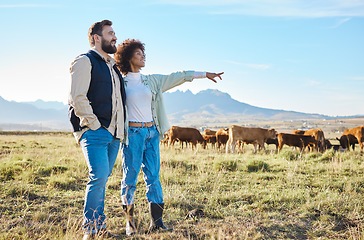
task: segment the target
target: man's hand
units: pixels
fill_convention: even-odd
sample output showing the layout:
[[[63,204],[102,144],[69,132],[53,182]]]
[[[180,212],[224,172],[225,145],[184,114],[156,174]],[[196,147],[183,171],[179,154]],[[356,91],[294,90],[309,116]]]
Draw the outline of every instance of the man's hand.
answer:
[[[218,73],[214,73],[206,72],[206,77],[216,83],[218,82],[213,78],[217,77],[221,79],[219,80],[222,80],[221,75],[225,73],[224,72]]]

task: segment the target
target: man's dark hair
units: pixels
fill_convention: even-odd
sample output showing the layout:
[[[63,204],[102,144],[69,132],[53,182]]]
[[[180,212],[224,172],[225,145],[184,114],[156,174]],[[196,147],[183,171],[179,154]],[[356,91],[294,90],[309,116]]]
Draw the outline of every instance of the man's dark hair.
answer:
[[[102,31],[104,26],[111,26],[112,24],[113,23],[109,20],[102,20],[104,21],[97,22],[92,25],[89,29],[88,34],[89,44],[90,42],[91,47],[95,46],[95,41],[93,37],[93,35],[98,34],[96,35],[102,36]]]
[[[140,49],[144,54],[145,49],[144,44],[138,40],[134,39],[126,39],[117,47],[117,51],[114,55],[115,61],[116,59],[116,64],[120,70],[123,74],[128,74],[126,73],[131,72],[130,60],[131,60],[136,49]]]

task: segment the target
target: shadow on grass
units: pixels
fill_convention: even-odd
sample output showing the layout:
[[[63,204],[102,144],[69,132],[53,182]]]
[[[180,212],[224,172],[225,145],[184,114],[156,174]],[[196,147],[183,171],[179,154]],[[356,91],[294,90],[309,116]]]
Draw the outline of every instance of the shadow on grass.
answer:
[[[278,224],[272,224],[268,226],[263,226],[259,227],[258,231],[264,236],[264,239],[309,239],[308,233],[309,229],[308,227],[305,227],[298,224],[280,224],[276,223]]]

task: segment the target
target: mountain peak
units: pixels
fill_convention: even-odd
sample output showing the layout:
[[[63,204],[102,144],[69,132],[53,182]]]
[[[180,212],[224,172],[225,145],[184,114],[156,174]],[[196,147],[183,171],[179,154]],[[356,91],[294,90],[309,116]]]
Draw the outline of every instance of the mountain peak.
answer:
[[[203,90],[197,93],[198,94],[207,94],[216,96],[220,97],[224,97],[231,98],[231,97],[228,93],[222,92],[216,89],[205,89],[207,90]]]
[[[30,102],[24,102],[30,104],[40,109],[49,109],[62,110],[66,108],[67,106],[61,102],[55,101],[46,101],[39,99],[38,100]]]

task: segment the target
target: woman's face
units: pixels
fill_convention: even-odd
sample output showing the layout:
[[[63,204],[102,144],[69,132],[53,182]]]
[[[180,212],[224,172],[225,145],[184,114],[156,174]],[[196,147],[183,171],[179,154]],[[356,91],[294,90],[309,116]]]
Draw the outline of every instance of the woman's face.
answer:
[[[136,49],[134,52],[132,57],[130,61],[129,61],[131,66],[135,68],[139,69],[145,66],[145,56],[144,52],[140,49]]]

